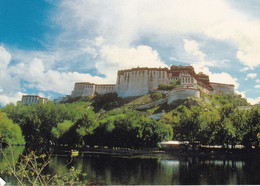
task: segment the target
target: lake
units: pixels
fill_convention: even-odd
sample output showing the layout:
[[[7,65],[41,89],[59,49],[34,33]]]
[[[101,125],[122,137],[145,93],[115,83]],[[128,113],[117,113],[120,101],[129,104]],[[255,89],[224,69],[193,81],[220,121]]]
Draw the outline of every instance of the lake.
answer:
[[[104,184],[115,185],[120,184],[157,185],[166,184],[171,185],[175,184],[179,185],[194,184],[201,184],[205,185],[212,184],[216,184],[227,185],[234,184],[238,185],[243,184],[260,184],[260,161],[255,159],[243,160],[231,160],[209,159],[194,157],[186,157],[170,155],[163,157],[150,158],[144,157],[139,157],[115,156],[108,154],[104,154],[89,152],[72,159],[69,156],[53,155],[53,160],[49,167],[49,171],[54,172],[62,169],[67,172],[71,166],[73,166],[78,169],[87,174],[87,181],[92,181],[97,184]],[[10,178],[6,177],[7,181],[11,181]],[[69,165],[66,164],[71,161]]]

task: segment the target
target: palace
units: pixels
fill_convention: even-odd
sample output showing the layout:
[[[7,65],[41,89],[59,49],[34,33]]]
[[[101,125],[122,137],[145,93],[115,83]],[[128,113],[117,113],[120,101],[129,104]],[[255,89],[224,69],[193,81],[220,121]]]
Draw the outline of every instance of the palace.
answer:
[[[201,89],[209,94],[211,92],[217,94],[235,94],[234,89],[234,85],[228,84],[214,83],[209,81],[209,76],[201,72],[196,74],[192,66],[183,66],[181,65],[177,66],[173,65],[169,68],[147,68],[149,67],[139,68],[140,67],[130,69],[122,70],[118,71],[117,76],[116,84],[95,84],[87,82],[81,82],[75,83],[74,89],[71,95],[72,98],[79,97],[99,95],[103,95],[107,93],[117,93],[119,97],[124,97],[141,96],[153,91],[157,90],[160,83],[169,84],[173,81],[179,81],[181,85],[182,89]]]

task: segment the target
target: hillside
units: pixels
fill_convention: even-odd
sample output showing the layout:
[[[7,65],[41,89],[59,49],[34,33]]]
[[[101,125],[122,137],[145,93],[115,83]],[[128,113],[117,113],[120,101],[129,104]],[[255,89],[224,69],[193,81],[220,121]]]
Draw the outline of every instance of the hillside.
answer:
[[[137,97],[123,98],[118,98],[116,94],[107,94],[103,96],[97,96],[92,99],[81,98],[81,99],[77,101],[85,101],[83,100],[91,101],[95,111],[97,112],[101,109],[106,111],[115,112],[119,113],[125,110],[134,110],[146,115],[149,116],[160,113],[166,114],[171,112],[177,109],[182,106],[185,106],[189,108],[196,106],[202,108],[206,111],[215,111],[219,108],[225,105],[229,104],[233,104],[234,107],[238,107],[249,106],[249,103],[239,95],[219,95],[211,94],[209,95],[201,91],[200,94],[200,98],[194,97],[189,97],[185,99],[176,100],[168,104],[169,95],[170,91],[155,91],[155,92],[147,94],[143,96]]]
[[[71,99],[66,103],[55,104],[50,101],[46,104],[24,105],[20,104],[16,105],[11,104],[6,106],[3,110],[12,121],[20,126],[26,142],[37,146],[40,144],[48,144],[76,146],[83,146],[88,145],[92,146],[121,147],[132,148],[155,147],[161,141],[170,140],[191,141],[189,142],[199,141],[203,144],[218,144],[225,145],[230,144],[234,145],[239,144],[243,144],[250,147],[253,143],[258,144],[258,134],[260,130],[260,108],[256,107],[249,109],[247,102],[239,96],[207,94],[201,91],[199,96],[191,97],[187,96],[194,91],[192,90],[186,94],[186,99],[176,99],[176,94],[184,91],[178,88],[171,91],[163,91],[159,90],[139,97],[121,98],[112,93],[101,96],[77,98]],[[181,94],[177,98],[183,98]]]

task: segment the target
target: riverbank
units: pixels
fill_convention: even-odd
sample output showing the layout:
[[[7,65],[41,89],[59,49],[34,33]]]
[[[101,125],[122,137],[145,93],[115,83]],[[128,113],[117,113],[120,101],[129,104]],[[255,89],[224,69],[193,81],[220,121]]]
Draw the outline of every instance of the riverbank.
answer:
[[[103,148],[99,147],[77,148],[72,148],[62,146],[64,147],[49,147],[53,154],[60,156],[72,156],[72,150],[75,150],[79,152],[78,156],[83,157],[90,156],[94,154],[107,154],[113,156],[117,156],[129,158],[154,158],[169,159],[173,159],[177,157],[182,158],[192,157],[196,157],[204,159],[230,159],[243,160],[256,159],[254,158],[260,159],[260,151],[257,149],[231,149],[221,148],[223,149],[217,148],[201,148],[197,151],[178,150],[168,149],[153,148],[140,150],[127,148]]]

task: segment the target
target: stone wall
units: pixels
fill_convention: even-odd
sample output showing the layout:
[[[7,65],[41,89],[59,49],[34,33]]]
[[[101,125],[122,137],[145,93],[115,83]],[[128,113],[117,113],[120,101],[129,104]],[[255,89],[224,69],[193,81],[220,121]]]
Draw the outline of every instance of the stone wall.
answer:
[[[77,82],[79,83],[75,83],[74,88],[74,90],[72,92],[71,97],[74,98],[82,96],[90,96],[94,95],[94,84],[86,82]]]
[[[119,71],[118,74],[116,86],[116,91],[119,97],[124,97],[139,96],[144,95],[148,93],[157,89],[160,83],[168,83],[168,80],[167,73],[166,69],[162,69],[158,68],[159,69],[149,68],[138,68],[134,69],[122,71]]]
[[[85,82],[81,82],[79,83],[75,83],[74,90],[72,92],[71,97],[74,98],[79,97],[94,96],[95,94],[102,95],[106,94],[107,93],[114,93],[115,91],[115,85],[113,84],[108,84],[102,85]]]
[[[211,91],[215,94],[229,94],[234,95],[235,93],[234,89],[234,85],[229,84],[225,84],[217,83],[210,82],[211,87],[212,85],[213,91]]]
[[[198,89],[188,88],[177,88],[179,89],[175,89],[170,92],[168,98],[168,102],[166,103],[170,104],[174,101],[182,99],[186,99],[190,97],[198,97],[199,99],[200,95],[200,91]]]
[[[100,85],[97,84],[93,86],[95,86],[95,93],[97,93],[99,95],[103,95],[109,93],[114,93],[115,91],[115,85],[112,84]]]

